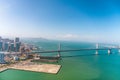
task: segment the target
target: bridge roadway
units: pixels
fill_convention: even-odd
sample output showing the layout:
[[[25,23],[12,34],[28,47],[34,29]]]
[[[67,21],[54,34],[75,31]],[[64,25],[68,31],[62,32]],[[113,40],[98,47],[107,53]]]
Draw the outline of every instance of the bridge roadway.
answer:
[[[65,52],[78,51],[82,51],[95,50],[109,50],[116,49],[120,49],[120,48],[97,48],[99,49],[93,48],[84,48],[80,49],[76,49],[64,50],[55,50],[43,51],[33,51],[29,53],[48,53],[61,52]]]

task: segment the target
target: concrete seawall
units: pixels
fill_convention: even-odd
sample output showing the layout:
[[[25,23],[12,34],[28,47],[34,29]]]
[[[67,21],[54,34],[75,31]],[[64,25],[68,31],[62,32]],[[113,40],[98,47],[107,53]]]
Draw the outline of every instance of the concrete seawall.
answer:
[[[5,71],[9,69],[7,68],[0,68],[0,73]]]

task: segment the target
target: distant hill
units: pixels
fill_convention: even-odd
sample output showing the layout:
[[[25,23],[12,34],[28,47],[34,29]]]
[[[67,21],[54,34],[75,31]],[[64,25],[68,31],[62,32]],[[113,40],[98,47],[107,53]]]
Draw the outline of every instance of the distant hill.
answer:
[[[41,38],[20,38],[23,40],[36,41],[50,41],[47,39],[43,38],[39,37]]]

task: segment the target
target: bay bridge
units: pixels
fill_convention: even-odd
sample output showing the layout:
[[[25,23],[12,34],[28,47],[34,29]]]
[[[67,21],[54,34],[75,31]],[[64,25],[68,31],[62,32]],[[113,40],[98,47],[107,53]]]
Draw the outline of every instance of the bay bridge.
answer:
[[[29,53],[42,53],[40,54],[45,53],[56,53],[57,52],[59,57],[60,55],[61,57],[60,52],[66,52],[79,51],[96,51],[95,54],[97,55],[100,50],[107,50],[107,53],[110,54],[111,54],[113,49],[117,49],[119,53],[120,51],[120,47],[118,46],[112,46],[99,48],[99,44],[96,44],[96,48],[87,48],[73,49],[69,49],[61,50],[61,44],[59,42],[58,50],[52,50],[38,51],[33,51]]]
[[[112,50],[118,50],[119,53],[120,51],[120,47],[118,46],[109,46],[105,47],[107,46],[101,47],[99,47],[99,44],[96,44],[94,49],[94,47],[90,48],[86,48],[72,49],[74,48],[70,49],[61,49],[61,45],[59,42],[58,49],[56,50],[46,50],[42,51],[40,50],[28,52],[26,52],[24,53],[29,55],[33,54],[31,55],[38,54],[42,60],[42,58],[45,59],[50,59],[48,58],[53,59],[61,59],[61,57],[74,57],[70,55],[66,56],[61,55],[62,52],[69,52],[82,51],[95,51],[94,55],[99,55],[99,51],[105,51],[103,50],[107,51],[107,54],[112,54]],[[21,52],[1,52],[4,53],[6,55],[15,55],[13,56],[17,55],[21,55]],[[50,56],[43,56],[40,54],[50,54],[51,53],[57,53],[57,56],[56,57]],[[2,60],[2,57],[4,57],[1,53],[0,57]],[[78,54],[77,56],[79,56]]]

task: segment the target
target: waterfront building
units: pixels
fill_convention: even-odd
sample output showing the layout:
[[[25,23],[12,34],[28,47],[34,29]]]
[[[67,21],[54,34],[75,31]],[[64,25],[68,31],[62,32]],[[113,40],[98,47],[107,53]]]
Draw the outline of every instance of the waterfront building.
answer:
[[[5,55],[2,53],[0,53],[0,64],[5,64],[6,63],[4,59]]]
[[[18,61],[19,59],[19,57],[17,56],[13,56],[13,60],[15,61]]]

